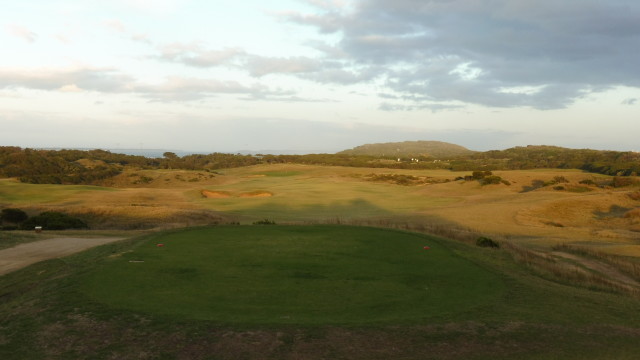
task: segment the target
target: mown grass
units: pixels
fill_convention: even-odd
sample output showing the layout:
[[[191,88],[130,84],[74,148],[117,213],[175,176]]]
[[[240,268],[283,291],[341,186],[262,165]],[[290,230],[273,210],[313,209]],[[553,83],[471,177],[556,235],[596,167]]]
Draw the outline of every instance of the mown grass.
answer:
[[[528,269],[514,262],[506,251],[479,248],[461,243],[398,232],[346,227],[329,227],[349,237],[356,236],[352,245],[362,250],[354,251],[332,238],[318,237],[318,227],[240,227],[252,245],[244,255],[251,263],[236,262],[224,247],[237,250],[243,236],[219,244],[218,254],[188,251],[188,247],[180,248],[181,241],[206,249],[218,238],[199,238],[203,229],[149,235],[142,238],[106,245],[71,257],[43,262],[0,278],[0,359],[156,359],[327,359],[634,359],[640,351],[640,317],[638,300],[606,292],[577,288],[538,277]],[[405,284],[431,280],[436,274],[442,283],[428,283],[449,297],[427,307],[414,303],[410,295],[386,309],[369,309],[368,313],[379,320],[371,322],[357,305],[351,308],[353,314],[339,311],[327,314],[326,324],[321,316],[312,315],[285,323],[279,310],[290,301],[283,293],[295,294],[295,289],[278,288],[286,281],[306,283],[308,291],[317,291],[315,282],[331,279],[346,295],[354,292],[339,285],[355,268],[370,275],[378,297],[384,297],[389,281],[410,294],[415,290]],[[224,286],[224,280],[240,287],[234,304],[227,303],[227,311],[241,313],[235,320],[225,315],[205,318],[187,309],[199,300],[181,299],[177,311],[166,311],[165,297],[176,300],[180,291],[193,294],[189,284],[192,278],[203,280],[210,276],[206,271],[191,270],[193,263],[174,262],[151,279],[144,289],[131,288],[126,282],[137,282],[136,272],[125,272],[108,281],[121,284],[102,283],[97,275],[130,265],[147,265],[172,258],[198,257],[207,263],[208,256],[222,263],[218,270],[227,278],[211,285]],[[240,276],[250,283],[251,275],[261,279],[251,285],[259,288],[264,281],[275,285],[271,295],[262,287],[265,311],[250,306],[241,310],[243,300],[248,306],[252,299]],[[474,288],[471,299],[458,299],[465,294],[463,274],[490,280],[486,295],[481,288]],[[119,306],[108,293],[96,299],[101,284],[118,292],[130,291],[132,299],[121,296]],[[168,293],[158,293],[135,306],[137,296],[145,295],[142,290],[156,291],[165,281],[174,286]],[[127,263],[128,254],[149,257],[144,263]],[[264,256],[280,248],[299,255],[293,259],[285,254]],[[298,239],[306,236],[312,241],[329,244],[323,249]],[[333,257],[348,253],[346,264],[331,257],[330,248],[334,249]],[[301,295],[320,302],[327,294]],[[258,234],[280,233],[278,242]],[[215,314],[224,303],[217,302],[207,310]],[[376,296],[372,289],[362,286],[357,291]],[[385,241],[397,243],[397,250],[384,247]],[[319,252],[325,260],[318,265],[314,252]],[[432,250],[413,248],[426,242]],[[399,305],[404,300],[416,308],[403,308]],[[368,247],[370,237],[381,251]],[[428,260],[438,261],[435,272]],[[347,300],[333,298],[333,306]],[[364,264],[361,270],[350,262]],[[382,299],[360,299],[374,303]],[[160,248],[155,245],[161,240],[166,244]],[[390,259],[401,259],[395,264],[388,263]],[[414,273],[423,267],[426,273]],[[266,311],[276,316],[265,317]],[[320,264],[332,265],[321,269]]]
[[[338,226],[271,226],[263,228],[229,226],[183,231],[157,238],[105,263],[83,279],[82,288],[94,300],[112,307],[175,317],[209,320],[230,324],[300,324],[309,325],[419,322],[424,318],[464,311],[493,302],[504,292],[504,285],[499,277],[455,255],[432,238],[421,235],[369,228]]]
[[[61,185],[39,184],[27,184],[8,179],[0,179],[0,203],[9,203],[17,205],[30,205],[57,202],[67,200],[72,196],[84,192],[107,191],[119,191],[117,189],[95,186],[77,185]]]
[[[350,177],[333,177],[311,172],[305,176],[281,176],[252,178],[206,189],[214,191],[226,191],[234,193],[241,193],[261,190],[271,192],[273,196],[265,198],[244,198],[204,199],[197,193],[193,193],[193,199],[199,206],[228,214],[258,218],[270,217],[277,221],[299,221],[332,218],[330,217],[359,218],[415,214],[422,210],[453,203],[460,201],[454,197],[421,195],[416,194],[417,188],[355,180]]]

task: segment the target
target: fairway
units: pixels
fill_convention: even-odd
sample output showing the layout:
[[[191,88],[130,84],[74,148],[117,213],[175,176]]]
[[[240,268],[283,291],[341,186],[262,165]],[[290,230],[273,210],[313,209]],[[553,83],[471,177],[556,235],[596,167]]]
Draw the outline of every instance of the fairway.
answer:
[[[228,324],[293,324],[306,325],[388,323],[416,323],[426,319],[488,306],[504,294],[505,286],[501,277],[455,254],[435,239],[427,236],[372,228],[337,226],[222,226],[184,230],[152,237],[131,251],[110,257],[81,279],[82,292],[93,300],[111,308],[153,314],[172,318],[208,320]]]

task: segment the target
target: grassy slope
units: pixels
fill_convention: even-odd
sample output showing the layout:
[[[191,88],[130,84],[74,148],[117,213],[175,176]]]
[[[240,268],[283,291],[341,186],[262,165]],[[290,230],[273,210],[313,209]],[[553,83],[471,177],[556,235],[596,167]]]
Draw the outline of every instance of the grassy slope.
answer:
[[[175,315],[155,315],[112,308],[85,296],[79,284],[96,269],[109,263],[107,256],[132,251],[146,252],[145,246],[153,244],[164,235],[152,235],[142,239],[104,246],[65,259],[44,262],[0,278],[0,359],[81,358],[108,358],[131,359],[161,358],[218,359],[391,359],[634,359],[640,351],[640,317],[637,301],[626,297],[557,284],[537,277],[513,262],[506,252],[477,248],[441,239],[430,241],[446,253],[454,254],[474,263],[477,267],[498,277],[505,286],[504,293],[495,301],[472,309],[425,314],[417,323],[402,321],[376,325],[322,326],[316,318],[313,326],[283,325],[261,325],[224,326],[204,320],[175,320]],[[265,228],[251,227],[259,231]]]

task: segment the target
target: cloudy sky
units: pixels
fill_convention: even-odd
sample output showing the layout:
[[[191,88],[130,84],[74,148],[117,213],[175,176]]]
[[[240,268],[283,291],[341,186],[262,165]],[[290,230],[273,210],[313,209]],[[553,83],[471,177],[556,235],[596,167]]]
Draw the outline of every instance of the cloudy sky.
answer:
[[[501,149],[518,145],[545,144],[569,147],[640,151],[640,2],[636,0],[240,0],[0,0],[0,144],[25,147],[152,148],[205,152],[251,150],[295,150],[299,152],[332,152],[366,143],[411,140],[436,140],[453,142],[475,150]]]

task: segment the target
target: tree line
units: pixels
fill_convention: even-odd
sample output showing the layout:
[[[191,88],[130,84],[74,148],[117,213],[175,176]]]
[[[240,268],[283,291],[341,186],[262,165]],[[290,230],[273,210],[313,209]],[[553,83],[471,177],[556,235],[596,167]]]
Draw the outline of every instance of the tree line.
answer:
[[[99,184],[103,180],[120,174],[126,166],[145,169],[213,170],[263,164],[289,163],[356,167],[408,169],[447,169],[457,171],[534,169],[540,168],[579,169],[591,172],[616,176],[635,176],[640,174],[640,153],[632,152],[604,151],[585,149],[572,149],[550,146],[531,146],[481,152],[445,159],[437,159],[421,155],[409,156],[401,158],[364,155],[331,154],[283,155],[248,155],[221,153],[187,155],[180,157],[173,153],[167,151],[162,158],[150,158],[139,156],[114,153],[103,150],[40,150],[6,146],[0,148],[0,177],[12,177],[28,183],[67,184]]]

